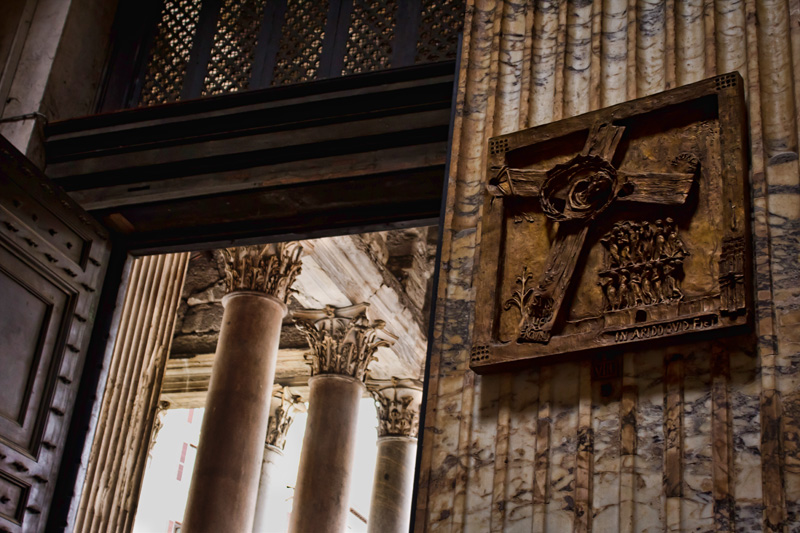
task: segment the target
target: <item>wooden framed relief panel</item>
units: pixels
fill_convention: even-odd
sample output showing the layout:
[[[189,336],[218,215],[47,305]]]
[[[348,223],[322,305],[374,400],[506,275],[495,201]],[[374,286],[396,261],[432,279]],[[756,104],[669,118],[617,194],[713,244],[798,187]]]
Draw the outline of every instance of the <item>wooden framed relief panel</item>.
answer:
[[[543,126],[490,139],[485,198],[483,206],[471,368],[478,372],[507,370],[539,358],[644,342],[657,342],[748,325],[752,318],[752,299],[745,110],[741,77],[733,73]]]

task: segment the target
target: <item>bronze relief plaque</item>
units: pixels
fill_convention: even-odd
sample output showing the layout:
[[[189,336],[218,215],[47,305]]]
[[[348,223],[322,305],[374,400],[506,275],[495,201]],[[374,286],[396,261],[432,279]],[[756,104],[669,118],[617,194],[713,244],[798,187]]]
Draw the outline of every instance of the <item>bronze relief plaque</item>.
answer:
[[[648,342],[652,343],[751,324],[752,314],[749,189],[747,183],[746,115],[741,77],[733,73],[554,123],[492,138],[490,142],[481,228],[471,369],[480,372],[507,370],[542,357]]]

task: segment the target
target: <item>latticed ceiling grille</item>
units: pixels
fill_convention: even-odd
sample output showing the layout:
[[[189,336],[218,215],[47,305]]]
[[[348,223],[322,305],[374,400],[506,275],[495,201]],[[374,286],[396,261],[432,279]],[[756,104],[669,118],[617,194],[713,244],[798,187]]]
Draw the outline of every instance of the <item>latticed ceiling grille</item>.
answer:
[[[197,26],[201,4],[201,0],[166,0],[163,9],[145,73],[139,104],[146,106],[175,101],[180,98],[185,72]]]
[[[163,0],[163,5],[143,69],[137,79],[142,80],[139,91],[132,94],[133,103],[145,106],[270,86],[286,85],[333,77],[454,59],[463,17],[464,0]]]
[[[314,1],[294,0],[288,0],[273,74],[272,85],[278,85],[289,84],[313,80],[317,78],[329,9],[329,2],[325,0]]]
[[[385,69],[391,67],[392,44],[396,24],[397,2],[390,2],[378,0],[354,0],[349,27],[346,53],[342,75]]]
[[[258,35],[262,20],[266,0],[225,0],[220,11],[202,94],[209,95],[240,91],[248,88],[252,70]]]
[[[457,49],[458,36],[462,28],[464,5],[463,0],[422,0],[422,12],[415,63],[423,63],[441,61],[455,58]]]

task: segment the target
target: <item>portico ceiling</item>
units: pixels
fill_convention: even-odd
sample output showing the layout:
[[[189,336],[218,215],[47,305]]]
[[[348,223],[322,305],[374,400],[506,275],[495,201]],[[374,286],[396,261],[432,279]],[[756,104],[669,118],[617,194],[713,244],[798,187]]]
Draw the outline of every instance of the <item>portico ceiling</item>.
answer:
[[[290,310],[304,308],[342,307],[362,302],[371,304],[367,314],[371,320],[384,320],[386,330],[398,337],[392,348],[378,348],[377,361],[371,362],[369,379],[386,380],[392,377],[422,379],[427,345],[427,314],[435,250],[436,228],[431,227],[332,237],[303,241],[303,268],[294,286],[297,291],[290,300]],[[198,252],[190,263],[175,330],[172,347],[162,390],[162,400],[169,401],[171,407],[204,407],[222,314],[221,300],[225,293],[222,267],[214,252]],[[283,323],[275,382],[306,399],[309,373],[304,356],[309,350],[304,337],[295,327],[289,315]]]

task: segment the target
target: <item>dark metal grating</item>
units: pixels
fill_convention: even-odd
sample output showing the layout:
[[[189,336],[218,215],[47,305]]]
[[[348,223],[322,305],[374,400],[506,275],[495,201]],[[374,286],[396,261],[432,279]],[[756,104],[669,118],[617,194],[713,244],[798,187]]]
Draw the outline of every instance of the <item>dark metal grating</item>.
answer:
[[[396,24],[397,2],[390,0],[354,0],[350,20],[346,51],[342,75],[346,75],[390,68],[391,64],[392,46]]]
[[[165,0],[155,39],[149,55],[139,102],[140,106],[147,106],[176,101],[180,98],[182,86],[191,49],[198,22],[201,5],[201,0]]]
[[[417,47],[416,64],[455,59],[457,51],[458,36],[462,29],[464,9],[464,0],[422,0],[422,10]]]
[[[224,0],[221,7],[214,36],[214,40],[202,94],[204,96],[234,92],[247,89],[249,85],[258,35],[263,16],[266,0]]]
[[[141,107],[193,98],[312,81],[325,77],[342,76],[454,59],[463,16],[464,0],[421,0],[409,3],[398,0],[162,0],[163,7],[156,21],[150,22],[154,37],[144,66],[134,81],[131,93]]]
[[[284,22],[273,75],[272,85],[282,85],[314,80],[317,76],[328,13],[328,0],[315,1],[288,0]]]

